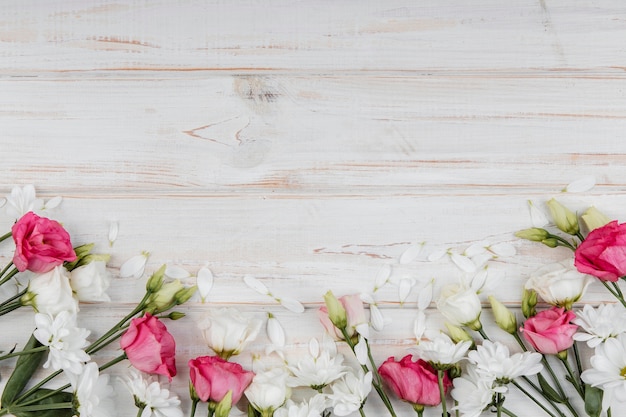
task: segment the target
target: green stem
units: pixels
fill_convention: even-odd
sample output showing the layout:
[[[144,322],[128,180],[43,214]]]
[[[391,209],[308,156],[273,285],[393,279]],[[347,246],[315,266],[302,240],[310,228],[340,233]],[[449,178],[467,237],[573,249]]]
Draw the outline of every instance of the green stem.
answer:
[[[514,413],[504,407],[501,408],[503,413],[511,417],[517,417]]]
[[[576,233],[576,238],[577,236],[582,243],[585,239],[581,232],[580,231]]]
[[[363,407],[362,405],[359,409],[359,413],[361,417],[366,417],[365,413],[364,412]],[[421,417],[421,415],[419,416]]]
[[[0,286],[2,285],[8,281],[19,272],[17,269],[18,268],[14,268],[4,277],[1,279],[0,280]]]
[[[443,416],[448,416],[447,410],[446,399],[445,391],[443,382],[444,376],[444,371],[442,370],[437,370],[438,385],[439,387],[440,397],[441,401],[442,413]]]
[[[564,390],[561,385],[558,378],[556,376],[553,369],[547,360],[546,356],[542,356],[542,362],[544,366],[548,371],[552,379],[555,383],[559,393],[560,394],[562,398],[567,399],[567,397]]]
[[[504,397],[501,393],[497,393],[496,396],[496,403],[497,417],[501,417],[502,415],[502,406],[504,401]]]
[[[12,236],[12,232],[10,231],[5,234],[1,236],[0,237],[0,242],[1,242],[7,239]]]
[[[145,408],[145,405],[141,407],[138,407],[138,412],[136,417],[141,417]]]
[[[609,292],[625,307],[626,307],[626,300],[624,300],[623,296],[621,296],[612,289],[611,289],[609,285],[606,281],[600,280],[600,281]]]
[[[524,352],[528,351],[527,347],[525,345],[517,332],[516,331],[513,335],[515,339],[520,346]]]
[[[56,409],[72,409],[74,405],[70,402],[64,402],[62,403],[55,403],[32,405],[15,407],[11,409],[11,413],[16,414],[16,415],[22,413],[33,411],[42,411]]]
[[[550,238],[552,238],[560,242],[561,246],[567,247],[573,251],[575,251],[575,247],[569,242],[563,238],[557,235],[554,235],[549,233],[547,237]]]
[[[8,359],[9,358],[26,354],[29,354],[43,351],[48,350],[48,346],[41,346],[36,348],[15,352],[14,352],[1,356],[0,355],[0,360]]]
[[[576,390],[583,400],[584,400],[584,392],[580,384],[578,379],[573,372],[572,368],[567,360],[567,358],[563,358],[559,357],[561,361],[565,367],[570,378],[570,381]]]
[[[611,284],[614,288],[616,293],[617,293],[619,297],[623,298],[623,294],[619,286],[618,282],[611,282]]]
[[[424,413],[425,406],[420,404],[413,404],[413,408],[416,412],[418,416],[419,417],[423,417],[423,411]]]
[[[575,358],[578,375],[581,375],[583,371],[582,368],[582,364],[580,354],[577,343],[573,343],[573,349]],[[585,388],[584,384],[582,387],[583,393],[584,395]]]
[[[0,273],[0,277],[1,277],[14,265],[12,261],[11,261],[4,267]]]
[[[194,399],[192,402],[191,410],[190,415],[190,417],[194,417],[195,415],[196,410],[199,399]]]
[[[5,315],[9,313],[22,307],[22,303],[18,300],[16,300],[2,307],[0,307],[0,316]]]
[[[529,392],[521,386],[518,382],[512,380],[512,384],[515,386],[524,394],[544,411],[552,417],[558,417],[550,411]],[[551,402],[549,402],[555,409],[559,415],[561,417],[565,417],[565,415],[558,409],[556,405]]]
[[[490,340],[489,338],[482,327],[477,330],[477,331],[481,336],[484,340]]]

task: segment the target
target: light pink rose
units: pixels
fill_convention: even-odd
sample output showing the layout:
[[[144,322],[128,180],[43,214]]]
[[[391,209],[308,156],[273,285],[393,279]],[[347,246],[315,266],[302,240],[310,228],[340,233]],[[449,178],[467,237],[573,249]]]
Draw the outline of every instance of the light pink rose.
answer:
[[[232,404],[236,404],[240,399],[244,391],[250,384],[254,377],[254,373],[249,371],[244,370],[240,364],[229,362],[217,356],[203,356],[190,360],[188,363],[190,370],[190,377],[193,388],[199,399],[204,402],[209,401],[219,403],[229,391],[232,391]]]
[[[175,341],[173,337],[167,330],[166,326],[154,316],[147,313],[142,317],[133,319],[128,329],[122,336],[120,340],[120,345],[131,363],[138,370],[151,374],[158,374],[167,376],[171,382],[172,377],[176,375],[175,356]]]
[[[615,282],[621,277],[626,276],[626,223],[620,224],[615,220],[603,226],[595,229],[590,232],[587,237],[578,247],[575,252],[575,265],[579,272],[595,276],[601,280]]]
[[[358,294],[339,297],[338,300],[346,311],[347,323],[347,333],[351,338],[356,332],[356,327],[361,324],[368,323],[363,305],[363,302]],[[329,335],[333,336],[337,340],[343,340],[343,336],[340,330],[335,327],[329,317],[327,306],[323,306],[318,310],[318,314],[320,321]]]
[[[57,222],[44,217],[40,217],[32,212],[28,212],[15,223],[12,228],[12,234],[16,247],[13,262],[20,273],[26,270],[38,273],[45,273],[66,261],[72,262],[77,258],[70,241],[70,237],[67,231]]]
[[[521,330],[526,340],[539,352],[545,354],[557,354],[570,348],[574,342],[573,336],[576,332],[579,326],[569,323],[577,317],[572,311],[561,308],[554,307],[551,309],[542,311],[527,320]]]
[[[421,359],[415,362],[410,354],[402,358],[398,363],[393,357],[388,358],[378,369],[379,374],[387,384],[401,400],[414,404],[418,404],[424,406],[435,406],[441,403],[437,375],[437,371],[427,362]],[[444,389],[447,394],[452,386],[451,380],[446,372],[443,379]]]

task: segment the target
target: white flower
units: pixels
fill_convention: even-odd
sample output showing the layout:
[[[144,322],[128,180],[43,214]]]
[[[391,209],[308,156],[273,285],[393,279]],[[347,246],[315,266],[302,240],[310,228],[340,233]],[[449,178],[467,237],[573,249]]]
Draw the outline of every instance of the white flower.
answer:
[[[264,413],[270,413],[282,406],[290,395],[291,391],[287,385],[288,373],[284,368],[276,368],[256,374],[253,380],[244,393],[252,406],[258,411]]]
[[[285,405],[274,412],[274,417],[321,417],[323,412],[328,407],[326,396],[322,394],[317,394],[306,401],[297,404],[288,399]]]
[[[359,410],[362,406],[370,392],[372,387],[372,372],[365,373],[360,369],[357,375],[352,371],[348,372],[340,379],[336,381],[331,385],[332,393],[329,397],[333,405],[333,413],[338,416],[346,416]]]
[[[572,304],[581,298],[589,284],[594,281],[595,277],[578,272],[574,266],[574,261],[572,257],[563,261],[546,265],[531,274],[525,285],[525,289],[533,289],[545,301],[550,304],[561,307],[571,308]]]
[[[455,344],[446,334],[438,334],[433,340],[427,341],[422,341],[415,347],[409,349],[412,353],[416,354],[419,358],[431,363],[434,367],[446,368],[457,363],[464,358],[472,343],[471,341],[463,341]]]
[[[579,326],[580,331],[573,336],[574,340],[581,341],[585,341],[589,347],[594,348],[608,339],[626,332],[626,311],[621,305],[613,304],[602,304],[595,309],[590,305],[585,305],[582,311],[577,311],[577,318],[571,322]]]
[[[92,361],[83,367],[83,372],[79,375],[68,374],[75,397],[76,415],[80,417],[112,417],[117,414],[114,409],[115,405],[113,400],[114,390],[109,384],[109,375],[99,375],[98,365]]]
[[[308,386],[317,390],[340,378],[347,372],[347,368],[343,364],[343,357],[340,353],[333,357],[328,350],[316,351],[312,348],[314,344],[310,344],[310,355],[304,357],[298,362],[296,366],[287,366],[294,376],[288,379],[288,384],[293,387],[302,386]]]
[[[459,411],[462,417],[478,417],[482,414],[483,410],[491,404],[494,392],[492,388],[494,380],[488,376],[478,374],[474,366],[469,365],[462,376],[453,380],[453,388],[450,395],[459,403],[455,408]]]
[[[70,373],[77,374],[81,373],[84,363],[90,360],[89,355],[85,353],[84,348],[88,346],[87,336],[91,333],[86,329],[76,327],[76,314],[62,311],[55,317],[45,314],[38,313],[35,316],[36,329],[33,334],[42,345],[50,347],[47,361],[42,365],[46,369],[51,366],[53,370],[63,370]]]
[[[183,413],[179,403],[181,403],[178,397],[167,389],[162,388],[158,382],[145,380],[141,374],[135,371],[131,371],[129,375],[125,378],[122,381],[134,398],[135,404],[143,408],[140,417],[183,417]]]
[[[541,371],[544,367],[541,363],[542,355],[536,352],[526,352],[510,355],[508,347],[499,342],[492,342],[486,339],[481,346],[477,346],[476,350],[468,353],[469,361],[476,366],[476,371],[479,375],[486,376],[490,379],[494,379],[498,385],[508,384],[512,380],[521,376],[528,376],[533,375]],[[505,392],[506,388],[499,390],[499,392]]]
[[[275,351],[280,357],[284,359],[284,355],[283,350],[285,347],[285,332],[282,326],[276,317],[269,313],[267,322],[266,331],[268,338],[271,343],[266,346],[266,356]]]
[[[106,267],[106,262],[97,260],[91,262],[86,265],[73,269],[70,273],[70,284],[74,292],[80,301],[87,302],[110,302],[111,300],[109,296],[106,292],[109,287],[112,278]]]
[[[620,334],[614,338],[610,338],[596,347],[595,354],[590,360],[592,368],[584,371],[581,376],[583,381],[595,387],[599,387],[604,391],[603,398],[603,410],[606,410],[614,400],[623,400],[626,396],[626,334]]]
[[[47,314],[54,316],[63,311],[74,313],[78,313],[78,301],[74,298],[69,278],[67,275],[68,271],[62,266],[57,266],[48,272],[36,275],[29,283],[27,292],[21,299],[22,305],[31,305],[37,312]]]
[[[144,273],[146,264],[149,257],[150,253],[143,251],[141,254],[133,256],[126,261],[121,265],[119,273],[121,278],[140,278]]]
[[[247,344],[255,339],[260,332],[263,322],[255,313],[243,313],[234,308],[223,308],[221,309],[211,310],[199,324],[199,327],[203,333],[204,338],[209,347],[218,354],[224,354],[227,356],[239,354],[244,349]]]
[[[14,187],[9,195],[6,196],[6,210],[8,216],[14,219],[19,219],[25,214],[31,211],[40,211],[44,206],[43,200],[36,198],[35,189],[33,185],[27,185],[22,188],[18,187]]]
[[[482,327],[479,320],[481,312],[481,303],[479,297],[473,289],[466,287],[463,283],[457,284],[449,284],[444,286],[441,290],[440,296],[437,302],[437,309],[453,324],[459,326],[468,326],[474,330],[478,330]]]

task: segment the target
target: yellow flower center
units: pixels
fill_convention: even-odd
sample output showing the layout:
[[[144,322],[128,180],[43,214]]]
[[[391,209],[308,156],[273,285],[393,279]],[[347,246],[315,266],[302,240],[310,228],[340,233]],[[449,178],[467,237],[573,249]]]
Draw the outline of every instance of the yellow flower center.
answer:
[[[626,379],[626,367],[625,367],[623,368],[622,368],[620,372],[620,376],[625,379]]]

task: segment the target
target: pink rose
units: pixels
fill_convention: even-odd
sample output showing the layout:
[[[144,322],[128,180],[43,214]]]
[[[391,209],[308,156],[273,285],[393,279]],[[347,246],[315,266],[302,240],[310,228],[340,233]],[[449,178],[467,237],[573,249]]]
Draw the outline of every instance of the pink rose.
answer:
[[[229,391],[232,391],[232,404],[236,404],[240,399],[244,391],[253,380],[254,373],[243,369],[241,365],[227,361],[217,356],[203,356],[190,360],[188,363],[190,370],[190,377],[193,388],[199,399],[204,402],[209,401],[220,402]]]
[[[76,260],[76,255],[72,247],[69,234],[58,222],[39,216],[32,212],[28,212],[15,223],[12,228],[12,234],[16,247],[13,262],[20,273],[26,270],[38,273],[45,273],[66,261],[70,262]]]
[[[173,337],[167,330],[166,326],[154,316],[147,313],[142,317],[133,319],[128,329],[122,336],[120,340],[121,348],[125,351],[126,355],[133,366],[139,370],[151,374],[158,374],[167,376],[171,382],[172,377],[176,375],[175,358],[175,341]]]
[[[346,311],[347,323],[347,333],[351,338],[356,332],[356,327],[359,325],[368,323],[363,305],[363,303],[358,294],[339,297],[338,300]],[[333,336],[337,340],[343,340],[343,336],[340,330],[335,327],[329,317],[327,306],[323,306],[318,310],[318,314],[320,321],[329,335]]]
[[[615,282],[621,277],[626,276],[626,223],[620,224],[615,220],[603,226],[595,229],[590,232],[587,237],[578,247],[575,252],[575,265],[579,272],[595,276],[601,280]]]
[[[528,319],[526,321],[521,329],[526,340],[539,352],[545,354],[557,354],[570,348],[574,344],[573,336],[579,327],[569,322],[577,316],[572,311],[561,308],[553,307],[552,309],[543,311]]]
[[[435,406],[441,403],[437,375],[437,371],[427,362],[421,359],[416,362],[412,361],[412,355],[408,354],[397,363],[393,357],[388,358],[378,369],[380,375],[399,398],[412,404],[418,404],[424,406]],[[446,371],[443,378],[444,390],[447,394],[453,384]]]

